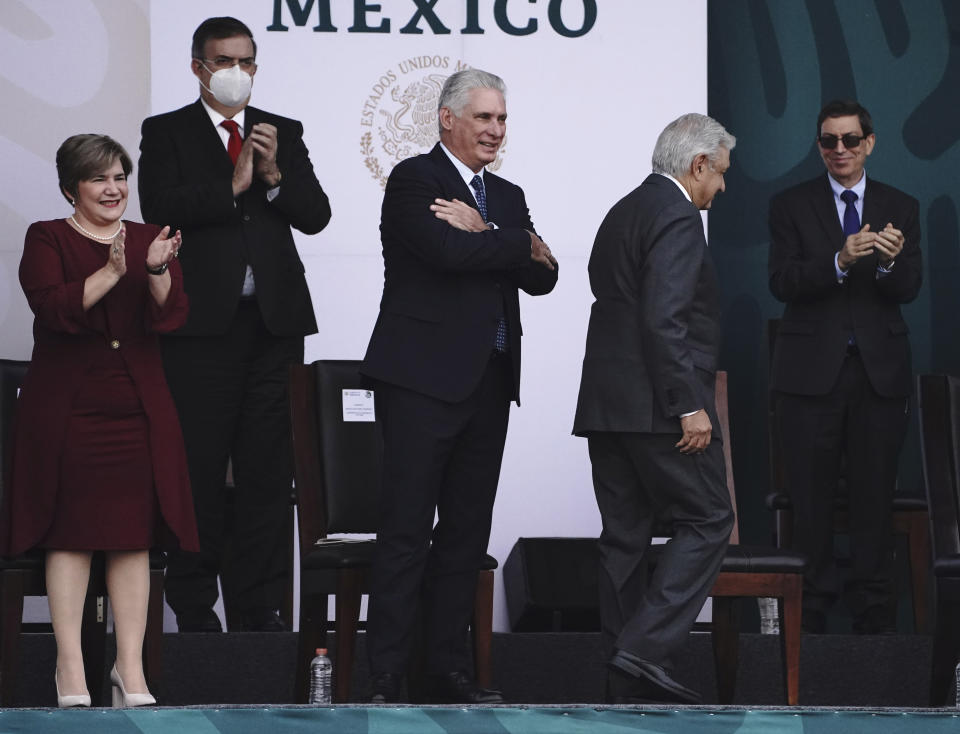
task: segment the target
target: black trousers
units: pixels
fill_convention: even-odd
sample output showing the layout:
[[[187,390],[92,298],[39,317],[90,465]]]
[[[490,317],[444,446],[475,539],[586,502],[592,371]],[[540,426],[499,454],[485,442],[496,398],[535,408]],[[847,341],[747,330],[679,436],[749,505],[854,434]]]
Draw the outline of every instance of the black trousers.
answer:
[[[908,422],[908,398],[879,396],[871,386],[860,357],[853,355],[847,357],[831,393],[821,396],[802,396],[777,392],[775,399],[775,414],[782,455],[785,485],[793,506],[795,548],[808,556],[809,563],[804,582],[804,610],[823,612],[843,591],[834,558],[833,537],[833,504],[839,481],[843,473],[849,497],[849,529],[851,566],[848,602],[854,616],[881,615],[891,624],[895,621],[893,566],[892,499],[896,483],[898,462]]]
[[[671,669],[715,581],[728,544],[734,518],[726,484],[725,465],[721,441],[714,439],[703,454],[683,455],[675,446],[681,435],[597,432],[587,436],[595,491],[603,525],[599,542],[600,560],[599,585],[603,648],[608,660],[616,650]],[[663,548],[653,569],[649,567],[647,554],[654,528],[659,524],[673,525],[673,535]]]
[[[229,332],[221,336],[165,337],[161,343],[166,376],[179,414],[185,441],[201,546],[200,554],[176,553],[169,560],[165,585],[167,601],[177,614],[213,606],[218,598],[217,577],[221,576],[226,602],[236,605],[236,611],[279,608],[289,571],[287,557],[286,525],[292,488],[292,458],[287,387],[289,366],[303,362],[303,337],[275,337],[266,330],[256,300],[243,300]],[[234,485],[233,518],[229,557],[225,557],[224,525],[226,506],[225,480],[228,460],[232,460]]]
[[[384,441],[384,469],[377,553],[371,574],[367,643],[373,673],[403,673],[408,665],[419,609],[423,616],[425,673],[442,673],[468,669],[466,634],[474,603],[478,571],[487,547],[508,422],[512,380],[508,355],[492,358],[477,389],[461,403],[449,403],[388,384],[376,383],[376,408],[382,422]]]

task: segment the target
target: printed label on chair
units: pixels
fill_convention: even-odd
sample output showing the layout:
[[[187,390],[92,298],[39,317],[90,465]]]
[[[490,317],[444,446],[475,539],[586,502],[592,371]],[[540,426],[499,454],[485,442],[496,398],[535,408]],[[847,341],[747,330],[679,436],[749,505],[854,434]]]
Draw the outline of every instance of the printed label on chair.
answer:
[[[375,422],[374,397],[374,392],[369,390],[342,389],[343,407],[343,422]]]

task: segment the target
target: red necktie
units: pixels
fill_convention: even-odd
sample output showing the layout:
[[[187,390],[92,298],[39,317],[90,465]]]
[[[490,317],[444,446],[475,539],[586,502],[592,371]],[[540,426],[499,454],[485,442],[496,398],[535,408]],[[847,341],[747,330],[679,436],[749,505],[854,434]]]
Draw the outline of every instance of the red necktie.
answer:
[[[239,126],[234,120],[226,119],[220,123],[220,126],[226,129],[229,133],[229,137],[227,147],[227,152],[235,166],[241,151],[242,145],[242,139],[239,130]]]

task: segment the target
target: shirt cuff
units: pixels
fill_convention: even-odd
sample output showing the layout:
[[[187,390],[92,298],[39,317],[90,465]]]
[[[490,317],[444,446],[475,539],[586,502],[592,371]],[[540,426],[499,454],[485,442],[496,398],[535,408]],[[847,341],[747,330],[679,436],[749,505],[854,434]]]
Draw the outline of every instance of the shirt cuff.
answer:
[[[835,271],[838,284],[839,283],[843,283],[849,272],[841,269],[839,265],[839,250],[835,255],[834,259]]]

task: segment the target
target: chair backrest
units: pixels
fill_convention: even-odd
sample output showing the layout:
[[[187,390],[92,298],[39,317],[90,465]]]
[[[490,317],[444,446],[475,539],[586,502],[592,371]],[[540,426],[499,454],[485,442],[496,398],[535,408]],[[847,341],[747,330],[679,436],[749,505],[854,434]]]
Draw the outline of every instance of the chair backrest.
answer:
[[[327,534],[348,533],[375,533],[377,528],[383,451],[379,421],[344,421],[344,390],[366,390],[359,372],[360,360],[321,360],[308,365],[296,365],[291,368],[290,397],[301,548],[305,550]]]
[[[924,481],[928,504],[934,560],[940,558],[960,553],[960,457],[960,378],[943,375],[920,375],[917,379],[921,445]]]
[[[719,426],[714,427],[722,434],[722,447],[726,471],[726,484],[734,513],[734,524],[730,538],[730,544],[739,544],[739,537],[737,504],[732,461],[731,442],[729,423],[728,388],[728,375],[726,371],[717,371],[715,378],[715,407]],[[654,528],[654,537],[670,537],[673,533],[672,527],[667,523],[658,521]]]
[[[0,359],[0,463],[0,501],[4,496],[5,484],[8,474],[11,455],[13,420],[17,402],[18,392],[28,369],[29,362],[9,359]]]
[[[739,545],[739,529],[737,503],[733,471],[729,414],[728,387],[728,375],[726,371],[718,371],[716,375],[715,388],[715,406],[719,424],[719,428],[723,438],[723,450],[726,472],[726,482],[734,514],[734,524],[731,532],[730,544]]]

